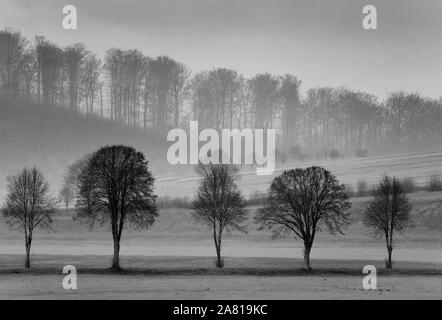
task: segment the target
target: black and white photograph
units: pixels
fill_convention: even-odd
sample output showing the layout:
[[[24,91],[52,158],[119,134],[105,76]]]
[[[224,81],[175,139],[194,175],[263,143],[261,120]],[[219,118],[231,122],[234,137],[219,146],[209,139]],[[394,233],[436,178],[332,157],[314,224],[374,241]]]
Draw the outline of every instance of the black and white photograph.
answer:
[[[433,0],[0,0],[0,300],[119,300],[170,301],[161,319],[227,318],[231,316],[267,319],[276,311],[273,300],[442,300],[442,1]]]

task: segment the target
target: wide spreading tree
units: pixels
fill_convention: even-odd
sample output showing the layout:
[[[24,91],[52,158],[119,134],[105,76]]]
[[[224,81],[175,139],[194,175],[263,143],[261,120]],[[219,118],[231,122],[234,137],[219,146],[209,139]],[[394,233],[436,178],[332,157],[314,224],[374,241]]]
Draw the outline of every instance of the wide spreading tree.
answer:
[[[310,254],[317,231],[324,225],[332,234],[337,232],[342,233],[344,228],[348,226],[350,219],[348,210],[351,206],[346,194],[344,185],[340,184],[334,175],[322,167],[311,167],[304,169],[295,169],[287,170],[273,179],[265,206],[259,210],[255,220],[264,228],[272,229],[275,237],[290,233],[304,241],[304,267],[310,271]]]

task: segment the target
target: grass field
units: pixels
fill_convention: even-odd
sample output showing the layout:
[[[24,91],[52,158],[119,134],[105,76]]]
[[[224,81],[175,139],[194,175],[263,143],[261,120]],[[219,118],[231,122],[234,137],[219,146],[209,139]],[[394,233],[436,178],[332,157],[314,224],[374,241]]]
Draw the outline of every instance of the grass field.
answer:
[[[180,209],[162,209],[159,218],[149,230],[140,230],[127,229],[123,232],[121,255],[142,256],[214,256],[214,249],[209,231],[193,221],[190,210]],[[421,192],[409,195],[414,207],[412,215],[415,227],[402,234],[397,234],[394,243],[394,256],[397,260],[436,263],[442,263],[442,237],[441,228],[442,192]],[[55,218],[52,232],[35,234],[33,243],[32,252],[36,254],[69,255],[112,255],[112,243],[110,230],[108,225],[90,230],[89,226],[74,220],[72,211],[64,211]],[[344,235],[333,236],[325,232],[319,233],[312,251],[312,259],[365,259],[382,261],[385,257],[385,246],[382,239],[374,239],[368,230],[361,223],[362,213],[369,198],[352,198],[352,223]],[[244,257],[298,258],[302,256],[302,242],[291,237],[272,240],[270,231],[259,231],[253,220],[257,207],[251,207],[247,233],[226,233],[223,242],[223,252],[224,256]],[[24,250],[23,236],[22,232],[10,230],[5,223],[0,222],[0,254],[22,254]]]
[[[302,242],[291,237],[272,240],[270,231],[259,231],[253,220],[257,207],[249,207],[248,233],[225,234],[222,252],[225,258],[225,269],[217,270],[213,267],[215,251],[209,231],[193,222],[189,209],[161,209],[159,218],[149,230],[124,229],[121,250],[122,267],[128,270],[121,274],[114,274],[108,269],[111,263],[112,241],[108,224],[94,229],[76,221],[72,210],[64,210],[55,218],[52,232],[35,234],[32,248],[31,271],[23,270],[24,237],[21,232],[10,230],[0,217],[0,299],[23,298],[55,299],[59,298],[104,299],[124,298],[145,299],[238,299],[242,298],[273,299],[319,298],[324,299],[393,299],[412,298],[425,299],[442,298],[442,192],[418,192],[408,195],[413,205],[412,217],[415,227],[395,237],[393,254],[394,272],[385,272],[384,265],[386,251],[383,239],[374,239],[368,230],[362,225],[361,218],[369,197],[352,198],[352,223],[344,235],[333,236],[323,231],[316,238],[311,255],[314,272],[307,275],[302,269]],[[402,177],[413,177],[422,185],[430,175],[442,172],[442,152],[433,154],[370,158],[362,160],[345,160],[324,164],[346,183],[355,182],[361,177],[373,184],[375,177],[387,172]],[[159,189],[168,194],[190,194],[198,181],[195,177],[181,180],[171,178],[158,181]],[[362,289],[362,267],[368,264],[375,265],[379,273],[378,290],[368,292]],[[69,264],[75,265],[79,273],[79,289],[75,291],[64,290],[61,285],[63,277],[62,267]],[[241,188],[249,192],[265,189],[271,177],[260,177],[243,172],[240,183]]]
[[[332,260],[315,262],[322,267],[318,267],[310,274],[299,268],[301,261],[293,259],[257,258],[227,258],[226,263],[229,267],[219,271],[212,267],[212,259],[203,257],[124,257],[122,266],[130,266],[131,270],[117,274],[101,266],[109,262],[109,257],[97,256],[33,256],[34,264],[38,266],[29,271],[17,269],[0,270],[0,299],[195,299],[426,299],[442,299],[442,270],[439,265],[403,262],[397,262],[394,272],[386,272],[378,261],[346,261]],[[379,266],[377,290],[365,291],[362,285],[363,276],[360,266],[368,263]],[[65,290],[62,286],[62,266],[73,263],[77,268],[78,290]],[[16,256],[7,256],[2,258],[4,266],[16,266],[22,259]]]
[[[224,242],[225,268],[221,270],[214,269],[214,249],[207,230],[193,223],[189,210],[163,209],[156,224],[148,231],[125,230],[122,245],[121,266],[127,270],[119,275],[110,271],[112,248],[110,232],[106,226],[92,230],[72,219],[73,212],[65,211],[55,219],[53,232],[37,234],[33,245],[32,268],[29,272],[23,269],[24,257],[24,247],[21,233],[9,230],[4,223],[0,224],[0,299],[406,299],[442,299],[442,236],[440,226],[441,193],[422,192],[409,195],[414,204],[413,217],[416,227],[404,234],[396,237],[394,254],[394,272],[384,270],[385,247],[382,239],[376,241],[361,224],[361,213],[369,198],[354,198],[352,212],[353,222],[345,236],[333,236],[322,232],[315,243],[312,253],[313,274],[302,270],[302,243],[291,238],[271,240],[269,232],[257,230],[251,217],[248,222],[249,234],[227,234]],[[62,268],[66,265],[75,265],[78,271],[78,291],[69,291],[62,289]],[[378,273],[378,290],[367,291],[362,288],[362,267],[369,264],[376,266]],[[252,216],[257,208],[250,208]]]
[[[242,299],[442,299],[442,277],[427,277],[419,276],[411,277],[397,276],[379,277],[377,290],[364,290],[362,286],[362,277],[350,276],[316,276],[294,277],[277,276],[273,277],[249,276],[155,276],[148,277],[140,275],[95,275],[87,274],[78,276],[78,290],[64,290],[62,286],[63,275],[14,275],[0,278],[0,299],[196,299],[227,299],[231,300]]]
[[[308,159],[301,162],[288,162],[284,164],[278,163],[275,171],[273,175],[257,176],[255,169],[248,166],[243,166],[238,184],[245,195],[252,194],[257,191],[266,191],[271,181],[274,176],[281,173],[284,169],[298,167],[306,167],[314,165],[323,167],[331,171],[338,178],[340,182],[349,185],[355,186],[358,181],[363,179],[370,185],[377,183],[380,178],[385,174],[393,175],[400,178],[413,178],[418,185],[422,185],[426,183],[429,177],[433,175],[442,175],[442,150],[437,152],[417,153],[402,154],[382,156],[376,156],[364,158],[349,158],[333,160],[326,160],[317,161]],[[156,188],[158,195],[167,195],[171,197],[181,197],[184,195],[191,197],[194,193],[198,185],[199,178],[193,173],[183,177],[174,175],[173,170],[168,176],[157,176]]]

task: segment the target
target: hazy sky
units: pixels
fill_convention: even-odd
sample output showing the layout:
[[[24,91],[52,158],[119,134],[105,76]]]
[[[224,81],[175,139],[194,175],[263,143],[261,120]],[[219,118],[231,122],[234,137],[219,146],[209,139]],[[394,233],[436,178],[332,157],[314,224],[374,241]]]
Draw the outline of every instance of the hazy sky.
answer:
[[[303,81],[303,89],[316,86],[345,86],[370,92],[384,98],[387,93],[396,90],[418,91],[426,95],[436,97],[442,96],[442,0],[226,0],[23,0],[0,0],[0,29],[9,26],[19,29],[27,36],[43,35],[62,46],[76,42],[83,42],[93,51],[102,56],[106,49],[114,46],[125,49],[138,48],[148,56],[168,55],[190,66],[193,71],[222,67],[233,68],[247,76],[268,71],[276,74],[293,73]],[[77,6],[79,30],[67,31],[62,28],[62,7],[71,3]],[[376,5],[378,12],[378,30],[367,31],[362,28],[362,7],[368,4]]]

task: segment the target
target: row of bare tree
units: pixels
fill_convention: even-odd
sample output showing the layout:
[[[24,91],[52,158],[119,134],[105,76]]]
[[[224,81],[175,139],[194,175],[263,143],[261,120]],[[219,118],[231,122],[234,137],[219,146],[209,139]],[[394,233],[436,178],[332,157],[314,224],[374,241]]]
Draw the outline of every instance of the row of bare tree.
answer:
[[[277,128],[279,145],[286,149],[296,145],[313,152],[335,149],[344,152],[369,149],[377,152],[432,149],[441,148],[442,122],[442,101],[423,97],[416,93],[394,92],[383,101],[370,94],[345,88],[320,87],[307,90],[304,96],[300,94],[301,80],[290,73],[279,77],[266,72],[247,79],[235,70],[220,68],[193,74],[186,65],[166,56],[151,58],[136,50],[108,49],[102,61],[80,43],[61,48],[42,37],[36,37],[34,43],[29,42],[19,31],[7,29],[0,32],[0,89],[2,93],[34,102],[55,105],[68,105],[71,109],[110,118],[115,121],[143,128],[167,129],[181,126],[187,128],[189,120],[198,120],[201,128]]]
[[[147,228],[153,224],[158,214],[156,197],[153,193],[154,178],[148,169],[148,163],[143,154],[131,147],[118,145],[104,147],[72,165],[67,182],[75,194],[77,216],[91,223],[110,223],[114,248],[113,269],[120,269],[119,254],[123,230],[130,224],[138,228]],[[351,203],[348,199],[345,188],[332,173],[321,167],[287,170],[272,180],[265,205],[258,211],[255,220],[261,227],[273,230],[275,236],[292,235],[302,240],[304,244],[304,267],[310,270],[310,253],[318,230],[325,228],[332,233],[342,233],[349,224]],[[194,220],[207,226],[215,244],[217,259],[216,266],[222,268],[224,264],[221,253],[223,233],[228,230],[246,231],[246,222],[248,214],[245,201],[235,181],[238,168],[233,165],[217,164],[199,164],[196,169],[202,178],[192,205]],[[35,229],[49,227],[57,210],[55,200],[50,196],[48,184],[40,170],[34,169],[25,169],[19,174],[9,178],[8,194],[2,210],[9,224],[21,228],[25,234],[26,258],[25,268],[30,268],[30,251]],[[364,216],[364,223],[373,230],[376,235],[385,237],[388,252],[387,269],[392,267],[393,236],[396,231],[401,231],[410,225],[410,214],[411,206],[401,183],[396,179],[385,176],[375,191],[373,200],[368,204]]]

